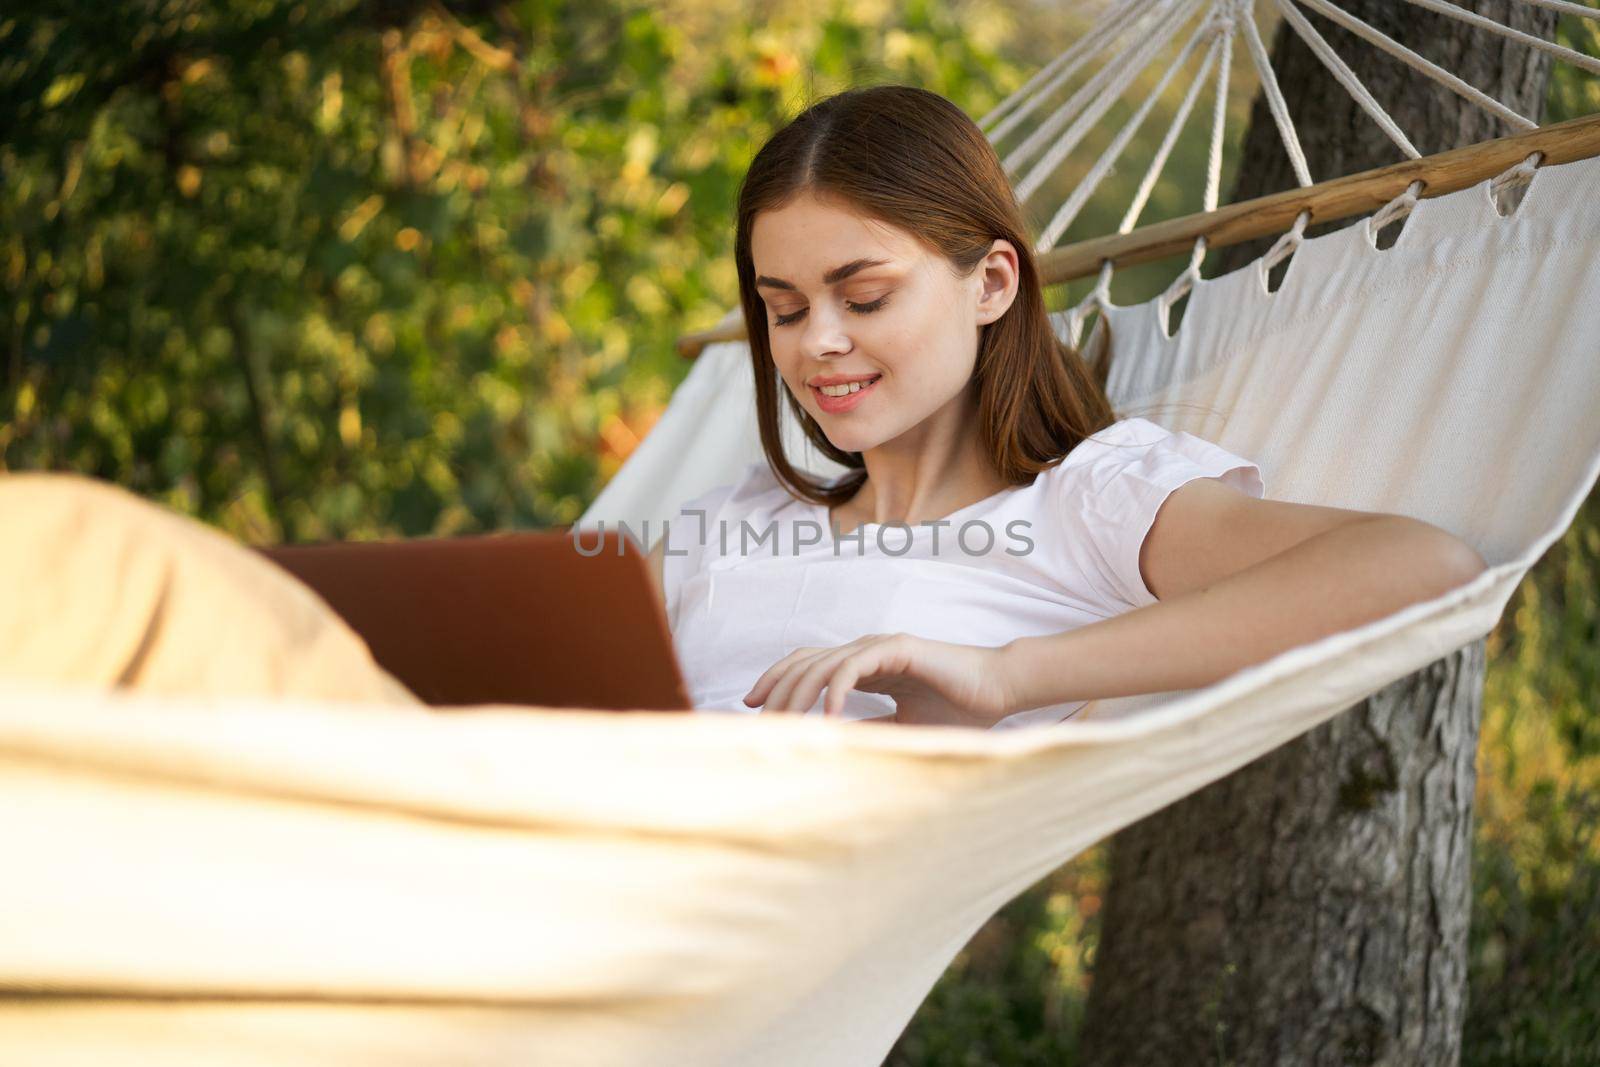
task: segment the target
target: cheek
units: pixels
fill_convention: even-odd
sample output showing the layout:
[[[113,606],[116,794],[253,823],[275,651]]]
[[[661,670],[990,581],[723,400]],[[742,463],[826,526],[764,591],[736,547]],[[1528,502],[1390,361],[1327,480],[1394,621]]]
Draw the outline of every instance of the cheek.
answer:
[[[932,407],[942,406],[971,384],[976,355],[975,346],[962,345],[962,335],[956,332],[946,332],[941,335],[920,337],[913,348],[905,349],[916,354],[915,360],[902,360],[896,369],[901,371],[898,383],[904,390],[904,394]]]
[[[798,359],[784,349],[781,342],[774,342],[772,346],[772,358],[779,375],[788,388],[798,397],[804,397],[806,390],[804,383],[805,371]]]

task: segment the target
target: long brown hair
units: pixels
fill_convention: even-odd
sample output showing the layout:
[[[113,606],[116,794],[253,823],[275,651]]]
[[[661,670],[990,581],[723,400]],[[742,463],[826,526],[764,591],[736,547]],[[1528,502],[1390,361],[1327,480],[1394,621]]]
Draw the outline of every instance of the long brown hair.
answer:
[[[945,256],[961,278],[970,275],[998,238],[1008,240],[1017,250],[1020,278],[1016,297],[1005,313],[982,329],[973,375],[977,383],[980,434],[998,476],[1010,485],[1026,484],[1084,439],[1116,420],[1103,386],[1105,367],[1092,369],[1051,328],[1023,214],[990,142],[962,109],[935,93],[909,86],[883,85],[846,90],[814,104],[772,136],[756,155],[741,186],[737,211],[736,265],[754,372],[758,422],[763,449],[776,478],[798,497],[831,507],[849,500],[866,479],[863,455],[838,449],[778,378],[771,352],[765,303],[757,291],[751,248],[752,226],[759,212],[780,208],[805,191],[845,203],[867,216],[902,228]],[[779,392],[819,452],[852,470],[834,485],[818,482],[793,467],[783,449],[779,429]]]

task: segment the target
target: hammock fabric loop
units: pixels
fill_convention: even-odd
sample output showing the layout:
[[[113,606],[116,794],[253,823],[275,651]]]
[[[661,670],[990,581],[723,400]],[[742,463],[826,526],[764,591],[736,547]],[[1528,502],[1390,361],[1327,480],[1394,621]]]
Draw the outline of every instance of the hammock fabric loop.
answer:
[[[1367,220],[1367,232],[1369,240],[1375,244],[1380,232],[1388,225],[1409,215],[1418,202],[1425,184],[1421,180],[1410,183],[1404,191],[1382,207]]]
[[[1102,263],[1095,287],[1069,312],[1066,327],[1068,341],[1076,349],[1081,348],[1083,323],[1091,311],[1099,311],[1103,318],[1110,310],[1109,286],[1114,270],[1113,261],[1107,260]]]
[[[1156,300],[1155,309],[1163,335],[1170,337],[1172,332],[1169,326],[1170,311],[1183,297],[1187,295],[1201,278],[1200,269],[1206,250],[1206,238],[1202,236],[1195,242],[1188,265]]]
[[[1491,192],[1498,193],[1504,189],[1531,181],[1542,159],[1543,153],[1534,152],[1490,181]]]
[[[1297,215],[1293,224],[1256,263],[1263,291],[1268,291],[1268,277],[1272,269],[1296,250],[1303,239],[1305,229],[1311,218],[1310,211],[1302,211]]]

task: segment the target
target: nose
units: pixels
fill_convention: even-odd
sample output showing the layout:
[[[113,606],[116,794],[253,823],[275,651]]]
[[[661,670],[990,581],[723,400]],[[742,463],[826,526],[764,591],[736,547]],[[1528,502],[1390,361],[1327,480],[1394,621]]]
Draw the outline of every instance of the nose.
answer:
[[[828,309],[819,310],[813,306],[807,312],[801,339],[802,352],[808,357],[817,360],[825,360],[850,353],[853,346],[839,315]]]

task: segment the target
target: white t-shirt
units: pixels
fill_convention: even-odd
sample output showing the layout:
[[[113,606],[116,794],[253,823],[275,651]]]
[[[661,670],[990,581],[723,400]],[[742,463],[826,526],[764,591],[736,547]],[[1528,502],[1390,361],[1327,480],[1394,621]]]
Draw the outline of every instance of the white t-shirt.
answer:
[[[1162,503],[1173,490],[1194,478],[1215,477],[1258,498],[1265,493],[1259,467],[1206,440],[1128,417],[1090,437],[1028,485],[1013,487],[925,525],[867,523],[833,540],[826,507],[797,499],[778,483],[764,460],[750,465],[737,482],[718,487],[686,503],[667,529],[663,573],[668,618],[693,705],[698,710],[755,713],[741,699],[767,669],[797,647],[834,647],[870,633],[908,633],[947,642],[994,647],[1020,637],[1062,632],[1156,602],[1139,572],[1139,549]],[[893,699],[885,694],[851,691],[842,710],[846,719],[892,715]],[[996,724],[997,729],[1062,721],[1084,705],[1076,702],[1018,712]],[[821,714],[821,696],[807,714]]]

